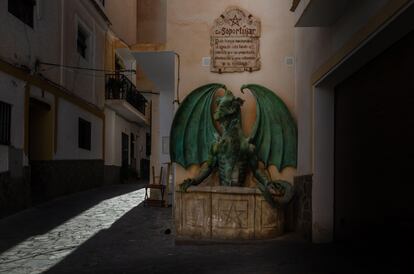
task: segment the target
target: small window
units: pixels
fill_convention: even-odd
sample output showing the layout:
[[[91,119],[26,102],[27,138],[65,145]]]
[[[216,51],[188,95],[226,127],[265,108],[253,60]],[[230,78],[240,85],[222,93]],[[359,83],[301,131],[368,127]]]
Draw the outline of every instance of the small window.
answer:
[[[77,50],[80,55],[85,59],[87,59],[87,58],[89,35],[88,33],[82,26],[78,25],[77,36]]]
[[[78,138],[78,142],[79,148],[85,149],[87,150],[91,150],[91,123],[81,118],[79,118]]]
[[[10,143],[10,139],[11,121],[11,105],[0,101],[0,144],[7,145],[11,144]]]
[[[34,6],[36,2],[35,0],[8,0],[8,11],[19,19],[24,23],[29,26],[33,28],[34,16]]]

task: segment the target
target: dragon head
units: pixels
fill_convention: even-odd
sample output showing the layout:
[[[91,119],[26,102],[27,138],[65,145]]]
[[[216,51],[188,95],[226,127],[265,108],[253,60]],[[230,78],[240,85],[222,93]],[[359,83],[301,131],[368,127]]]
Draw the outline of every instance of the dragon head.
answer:
[[[244,102],[245,101],[238,97],[236,98],[231,91],[226,89],[224,95],[216,99],[217,108],[213,116],[214,120],[219,121],[224,121],[235,118],[240,116],[241,108],[240,108],[243,104]]]

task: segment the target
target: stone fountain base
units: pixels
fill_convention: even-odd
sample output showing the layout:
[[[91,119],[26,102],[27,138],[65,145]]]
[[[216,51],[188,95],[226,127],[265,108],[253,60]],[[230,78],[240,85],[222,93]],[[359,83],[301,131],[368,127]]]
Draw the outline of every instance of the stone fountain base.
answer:
[[[244,240],[267,239],[273,239],[284,234],[284,213],[282,209],[274,209],[263,198],[259,190],[255,188],[239,187],[211,186],[194,186],[187,189],[187,192],[176,192],[175,209],[175,222],[177,239],[212,240]]]

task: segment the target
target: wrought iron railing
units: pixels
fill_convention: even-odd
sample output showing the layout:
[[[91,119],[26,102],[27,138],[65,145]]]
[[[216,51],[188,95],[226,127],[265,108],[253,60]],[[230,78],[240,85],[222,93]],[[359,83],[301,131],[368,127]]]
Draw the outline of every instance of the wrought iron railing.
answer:
[[[144,96],[140,93],[132,82],[123,74],[105,74],[106,90],[106,100],[113,100],[118,99],[125,100],[145,116],[145,112],[147,101]]]

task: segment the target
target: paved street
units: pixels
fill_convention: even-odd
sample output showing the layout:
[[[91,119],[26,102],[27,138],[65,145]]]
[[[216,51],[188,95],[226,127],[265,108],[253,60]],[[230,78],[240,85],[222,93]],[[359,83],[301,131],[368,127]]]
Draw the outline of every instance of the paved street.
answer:
[[[144,189],[138,189],[134,186],[124,188],[129,192],[124,194],[117,192],[113,193],[121,195],[100,201],[96,204],[77,215],[65,221],[61,224],[44,233],[34,234],[25,239],[21,242],[10,248],[1,246],[3,250],[7,249],[0,257],[0,272],[9,273],[41,273],[46,270],[55,265],[71,253],[89,239],[99,232],[109,228],[115,222],[144,199]],[[44,226],[52,219],[56,218],[56,215],[65,214],[66,210],[62,212],[56,211],[59,209],[64,209],[73,205],[80,199],[85,199],[87,194],[104,194],[96,191],[91,191],[77,196],[73,196],[50,203],[44,206],[32,209],[4,221],[4,226],[2,223],[2,235],[8,236],[6,240],[3,244],[19,237],[18,231],[29,233],[33,225],[38,226],[32,222],[38,223],[45,222]],[[16,231],[9,231],[10,227],[14,227]],[[117,188],[111,188],[111,191],[118,190]]]
[[[397,248],[393,250],[394,256],[390,256],[383,245],[383,251],[362,243],[357,246],[321,245],[314,245],[290,235],[275,241],[241,245],[237,244],[211,245],[175,245],[173,233],[167,234],[166,229],[172,229],[171,208],[144,208],[142,204],[145,191],[140,184],[130,184],[105,187],[65,197],[0,220],[0,273],[192,273],[384,273],[406,273],[411,254],[399,257]]]

